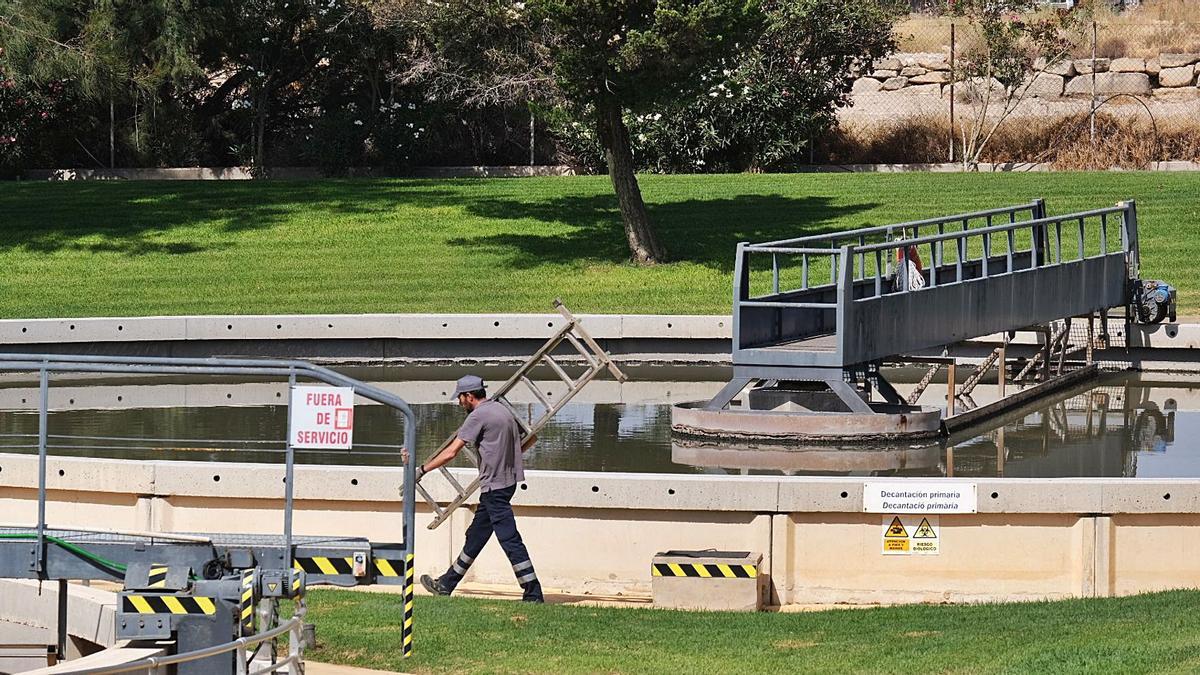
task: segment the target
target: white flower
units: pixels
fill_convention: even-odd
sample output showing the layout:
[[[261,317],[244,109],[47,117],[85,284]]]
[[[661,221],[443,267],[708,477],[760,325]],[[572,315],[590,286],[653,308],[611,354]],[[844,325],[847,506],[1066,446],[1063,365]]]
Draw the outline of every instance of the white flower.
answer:
[[[261,38],[261,42],[265,44],[269,42],[269,37],[265,37]]]
[[[698,167],[702,167],[705,165],[705,161],[701,159],[697,159],[699,160],[696,160],[695,165]]]
[[[656,113],[653,117],[654,122],[655,121],[659,121],[662,117],[661,113]]]
[[[356,119],[355,121],[354,119],[354,124],[357,126],[362,126],[363,124],[362,120]]]
[[[719,94],[719,92],[715,91],[713,91],[709,93],[710,98],[711,97],[717,97]]]

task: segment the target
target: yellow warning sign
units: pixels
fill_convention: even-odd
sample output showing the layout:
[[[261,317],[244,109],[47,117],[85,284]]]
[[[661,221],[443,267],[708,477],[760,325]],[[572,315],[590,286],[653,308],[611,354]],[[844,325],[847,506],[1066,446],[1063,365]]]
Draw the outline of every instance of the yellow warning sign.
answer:
[[[920,538],[937,538],[937,536],[929,522],[928,518],[923,518],[915,533],[911,536],[915,539]]]
[[[935,555],[940,554],[939,523],[939,516],[899,515],[884,515],[882,519],[882,553],[886,555],[890,554],[908,555],[912,554]]]

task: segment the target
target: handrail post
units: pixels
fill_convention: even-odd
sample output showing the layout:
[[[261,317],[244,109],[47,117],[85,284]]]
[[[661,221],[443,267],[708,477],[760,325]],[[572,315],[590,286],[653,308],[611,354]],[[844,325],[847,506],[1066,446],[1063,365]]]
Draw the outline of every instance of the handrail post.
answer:
[[[404,604],[402,616],[402,657],[407,658],[411,656],[413,648],[413,629],[415,538],[416,465],[416,418],[411,409],[404,409],[405,427],[404,431],[405,447],[409,449],[408,460],[404,465],[403,517],[404,564],[403,569],[405,575],[403,599]]]
[[[288,671],[289,675],[303,675],[302,656],[302,651],[303,647],[302,642],[302,621],[294,621],[289,631],[289,654]]]
[[[1127,200],[1118,204],[1124,209],[1122,235],[1122,243],[1126,256],[1126,261],[1128,272],[1128,278],[1135,279],[1140,275],[1140,251],[1135,200]]]
[[[1032,234],[1032,238],[1035,243],[1033,250],[1035,251],[1034,259],[1032,262],[1033,267],[1040,267],[1045,265],[1045,259],[1048,249],[1048,235],[1046,225],[1035,225]],[[1040,220],[1046,218],[1045,200],[1041,198],[1036,198],[1032,204],[1031,214],[1034,220]]]
[[[292,442],[293,432],[292,415],[293,411],[291,403],[296,383],[296,376],[295,369],[291,368],[289,374],[288,403],[288,417],[286,451],[285,468],[285,506],[284,521],[285,555],[285,570],[291,570],[293,565],[293,551],[292,547],[293,533],[294,468],[294,448]]]
[[[45,543],[46,515],[46,503],[48,415],[48,387],[49,383],[48,368],[42,367],[39,373],[39,400],[38,417],[39,421],[38,440],[38,508],[36,570],[39,579],[45,579],[47,568],[47,549]]]
[[[841,259],[840,272],[837,279],[838,295],[835,324],[836,324],[837,346],[839,356],[846,354],[846,342],[848,335],[848,329],[852,322],[854,308],[853,297],[853,255],[854,247],[848,245],[842,247],[839,254]]]
[[[733,299],[731,320],[732,324],[732,349],[735,354],[741,347],[740,332],[741,317],[742,313],[740,305],[743,300],[747,300],[749,296],[749,266],[746,259],[748,254],[746,250],[747,242],[739,242],[736,249],[733,279]]]

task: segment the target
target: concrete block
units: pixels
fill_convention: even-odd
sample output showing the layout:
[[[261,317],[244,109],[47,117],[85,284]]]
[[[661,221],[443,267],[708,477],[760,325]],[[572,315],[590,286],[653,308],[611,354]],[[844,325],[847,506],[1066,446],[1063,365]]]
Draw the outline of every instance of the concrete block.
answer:
[[[1169,68],[1162,68],[1159,74],[1159,84],[1163,87],[1185,87],[1190,86],[1194,82],[1196,74],[1196,68],[1193,64],[1188,66]]]
[[[1043,98],[1057,98],[1063,95],[1065,84],[1065,77],[1044,72],[1037,75],[1029,86],[1028,93],[1031,96]]]
[[[904,88],[908,83],[908,78],[900,76],[890,78],[883,82],[881,90],[886,91],[895,91]]]
[[[882,83],[878,80],[870,77],[863,77],[855,80],[851,89],[851,94],[872,93],[879,91]]]
[[[1160,53],[1158,61],[1162,69],[1182,67],[1200,62],[1200,54],[1192,53]]]
[[[929,71],[950,71],[950,66],[945,56],[939,55],[930,55],[918,58],[917,62],[919,66]]]
[[[901,93],[908,95],[922,95],[940,97],[942,92],[942,85],[938,84],[913,84],[901,90]]]
[[[1094,73],[1092,72],[1101,73],[1108,71],[1110,63],[1110,59],[1104,58],[1089,59],[1076,59],[1073,63],[1075,71],[1080,75]]]
[[[759,572],[763,557],[761,553],[706,550],[702,551],[669,551],[655,555],[652,561],[652,591],[655,607],[717,611],[759,611],[763,604],[763,576]]]
[[[1150,94],[1152,89],[1149,76],[1145,73],[1097,73],[1096,78],[1096,94],[1120,94],[1143,95]],[[1092,90],[1092,75],[1081,75],[1072,79],[1066,84],[1065,95],[1090,95]]]
[[[1146,72],[1147,68],[1146,60],[1141,58],[1123,57],[1125,58],[1117,58],[1112,60],[1109,67],[1110,72]]]
[[[1041,71],[1050,74],[1066,77],[1074,76],[1077,72],[1073,61],[1069,60],[1058,60],[1049,64],[1044,57],[1038,57],[1034,63],[1034,70]]]
[[[951,81],[950,73],[947,71],[930,71],[923,74],[910,78],[910,83],[915,84],[945,84]]]
[[[627,338],[635,337],[642,338],[685,338],[726,339],[732,336],[732,323],[730,317],[705,315],[621,315],[620,337]],[[585,319],[583,325],[590,333],[592,324]]]

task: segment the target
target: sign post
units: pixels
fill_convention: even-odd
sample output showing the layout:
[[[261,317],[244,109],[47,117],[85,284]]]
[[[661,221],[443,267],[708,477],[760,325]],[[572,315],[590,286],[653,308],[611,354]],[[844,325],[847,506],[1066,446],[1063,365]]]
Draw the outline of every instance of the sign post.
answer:
[[[350,449],[352,445],[354,410],[354,389],[349,387],[296,386],[294,371],[289,378],[288,434],[286,449],[285,488],[285,562],[287,570],[292,568],[292,513],[294,486],[294,452],[295,448],[308,449]]]

